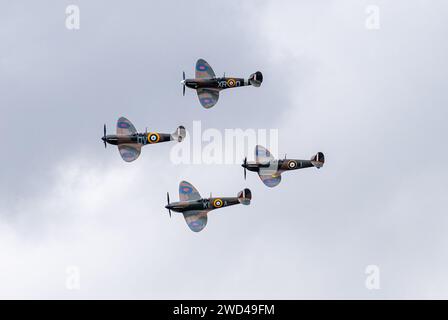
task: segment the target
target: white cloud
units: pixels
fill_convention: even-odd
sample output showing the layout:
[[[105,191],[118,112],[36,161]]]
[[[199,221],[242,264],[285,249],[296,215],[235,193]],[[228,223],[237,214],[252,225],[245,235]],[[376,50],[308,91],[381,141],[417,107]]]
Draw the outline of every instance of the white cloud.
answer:
[[[0,297],[5,298],[385,298],[446,297],[447,285],[443,276],[447,265],[444,209],[446,205],[444,127],[447,97],[443,82],[446,73],[443,4],[423,7],[422,2],[380,2],[381,30],[369,31],[364,28],[365,8],[362,2],[282,2],[245,2],[240,11],[214,5],[198,10],[200,2],[188,3],[183,10],[172,10],[173,3],[161,4],[160,8],[130,7],[108,6],[108,15],[93,17],[104,12],[102,5],[81,4],[82,25],[77,38],[52,31],[58,20],[39,26],[34,32],[45,35],[44,51],[34,42],[20,42],[20,36],[10,40],[24,61],[10,70],[26,95],[12,90],[1,96],[9,120],[0,127],[3,135],[16,134],[15,141],[6,140],[4,150],[15,156],[3,158],[9,170],[0,172],[2,196],[0,231]],[[174,166],[168,162],[169,145],[147,146],[138,161],[126,165],[113,147],[101,151],[101,125],[124,113],[141,129],[146,125],[168,132],[177,125],[202,118],[205,127],[230,128],[280,128],[280,153],[307,158],[319,150],[326,153],[327,162],[323,169],[285,174],[280,186],[271,190],[263,186],[256,175],[248,173],[248,181],[244,182],[241,166]],[[265,75],[263,86],[226,92],[213,110],[201,110],[192,91],[182,98],[177,84],[183,67],[191,65],[198,56],[211,60],[218,73],[242,69],[249,74],[259,68]],[[179,180],[190,180],[203,194],[233,195],[247,185],[254,192],[251,207],[236,206],[211,213],[207,228],[198,235],[189,231],[181,214],[169,219],[164,207],[168,190],[175,201]],[[364,288],[366,265],[377,264],[381,271],[381,290],[373,292]],[[80,266],[81,291],[70,291],[65,288],[67,266]],[[48,78],[39,88],[35,79],[47,69]],[[158,12],[170,12],[169,26]],[[157,24],[166,26],[163,34],[153,32]],[[213,29],[203,30],[203,23],[212,23]],[[62,82],[59,74],[73,75]],[[0,83],[7,83],[8,78],[0,77]],[[185,20],[189,8],[192,19]],[[27,35],[26,27],[17,34]],[[47,51],[53,54],[42,61]],[[148,43],[140,40],[150,36]]]

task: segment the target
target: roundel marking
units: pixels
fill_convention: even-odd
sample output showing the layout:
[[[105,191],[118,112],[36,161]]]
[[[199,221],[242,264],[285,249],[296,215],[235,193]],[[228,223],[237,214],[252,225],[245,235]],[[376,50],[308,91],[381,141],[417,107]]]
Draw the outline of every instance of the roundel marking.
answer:
[[[296,161],[291,160],[291,161],[288,162],[288,167],[291,169],[293,169],[297,167],[297,165]]]
[[[235,82],[236,83],[234,79],[229,79],[227,80],[227,84],[230,88],[231,87],[235,86]]]
[[[207,70],[207,66],[203,64],[201,64],[197,66],[197,69],[200,71],[206,71]]]
[[[129,123],[125,122],[119,122],[118,125],[119,129],[120,128],[128,129],[130,127]]]
[[[147,139],[148,137],[148,142],[151,144],[159,142],[160,138],[160,135],[157,133],[148,133]]]
[[[217,200],[216,198],[213,202],[213,206],[216,208],[219,208],[223,206],[223,202],[222,199],[217,198]]]
[[[181,193],[184,194],[188,194],[192,193],[192,188],[188,186],[182,186],[180,189]]]

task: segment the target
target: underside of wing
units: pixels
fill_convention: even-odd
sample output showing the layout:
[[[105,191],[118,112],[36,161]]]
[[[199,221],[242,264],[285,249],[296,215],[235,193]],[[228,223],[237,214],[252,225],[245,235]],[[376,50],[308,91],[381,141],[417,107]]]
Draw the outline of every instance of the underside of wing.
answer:
[[[214,89],[206,89],[200,88],[202,89],[197,89],[197,92],[199,100],[202,106],[207,109],[212,107],[218,102],[219,96],[219,91]]]
[[[195,232],[199,232],[204,229],[207,223],[207,211],[185,211],[187,212],[183,212],[184,217],[188,226],[191,230]]]
[[[124,117],[120,117],[117,122],[117,135],[131,135],[136,133],[137,132],[134,126],[129,120]]]
[[[123,160],[127,162],[131,162],[137,159],[139,156],[141,152],[141,145],[137,144],[120,144],[122,145],[118,145],[118,148],[121,156]]]
[[[281,181],[281,174],[279,173],[271,175],[268,175],[262,174],[260,172],[259,176],[262,181],[266,186],[270,187],[274,187],[278,185]]]
[[[257,163],[266,164],[274,161],[275,159],[267,149],[260,145],[257,145],[255,149],[255,158]]]
[[[209,64],[203,59],[199,59],[196,64],[195,73],[195,77],[198,78],[210,79],[215,78],[215,74],[213,70]]]
[[[198,200],[202,199],[199,193],[195,187],[193,185],[186,181],[181,181],[179,185],[179,195],[180,201]]]

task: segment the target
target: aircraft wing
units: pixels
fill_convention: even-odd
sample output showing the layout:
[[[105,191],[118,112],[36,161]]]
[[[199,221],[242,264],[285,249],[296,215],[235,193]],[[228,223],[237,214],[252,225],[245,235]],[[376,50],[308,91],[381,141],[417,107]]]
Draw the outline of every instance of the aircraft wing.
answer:
[[[202,106],[207,109],[212,107],[218,102],[219,96],[219,91],[215,89],[209,89],[199,88],[201,89],[197,89],[197,92],[199,100]]]
[[[257,145],[255,149],[255,156],[256,162],[260,163],[265,164],[272,162],[275,160],[273,156],[271,154],[267,149],[260,145]]]
[[[281,175],[280,173],[272,174],[265,174],[259,173],[259,176],[263,183],[267,186],[272,188],[273,187],[277,186],[281,181]]]
[[[186,181],[181,181],[179,185],[179,195],[180,201],[198,200],[202,199],[202,198],[197,190],[193,185]]]
[[[119,147],[118,148],[121,156],[123,160],[127,162],[131,162],[137,159],[139,156],[141,152],[141,145],[137,144],[121,144],[117,146]]]
[[[203,59],[198,59],[196,64],[195,73],[195,78],[201,78],[210,79],[215,78],[215,74],[213,70],[209,64]]]
[[[117,122],[117,135],[131,135],[136,133],[137,132],[134,126],[129,120],[124,117],[120,117]]]
[[[199,232],[203,229],[204,229],[207,223],[207,215],[208,211],[204,211],[190,210],[192,211],[187,211],[183,212],[184,217],[188,226],[191,230],[195,232]]]

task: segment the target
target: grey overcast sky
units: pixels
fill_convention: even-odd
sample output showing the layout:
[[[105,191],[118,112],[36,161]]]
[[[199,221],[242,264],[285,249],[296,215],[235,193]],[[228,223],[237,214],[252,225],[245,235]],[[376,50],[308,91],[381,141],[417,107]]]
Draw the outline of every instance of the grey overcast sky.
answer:
[[[447,146],[446,142],[448,50],[448,2],[435,0],[260,1],[64,1],[19,1],[0,2],[0,96],[2,151],[0,175],[0,298],[165,298],[170,299],[237,298],[448,298]],[[170,162],[171,143],[145,147],[139,160],[129,164],[122,161],[114,147],[103,148],[100,139],[104,122],[112,133],[118,116],[126,116],[139,128],[170,132],[180,123],[191,129],[194,120],[201,120],[203,128],[279,129],[279,152],[295,158],[308,158],[317,151],[325,152],[327,162],[322,170],[309,169],[285,174],[281,185],[269,190],[251,173],[245,182],[240,165],[175,165]],[[189,230],[181,214],[169,219],[164,207],[167,190],[177,200],[177,185],[183,178],[193,183],[203,195],[234,195],[245,186],[251,188],[254,198],[250,207],[237,206],[210,213],[208,226],[198,235]],[[183,98],[180,82],[182,71],[193,77],[195,60],[205,58],[218,73],[246,77],[257,69],[265,74],[261,88],[245,88],[222,92],[219,103],[209,111],[200,107],[195,93],[189,89]],[[80,30],[65,29],[66,6],[72,4],[80,6]],[[365,287],[367,265],[380,267],[380,290],[369,290]],[[379,29],[366,29],[369,4],[379,9]],[[80,290],[67,290],[73,265],[79,272]]]

